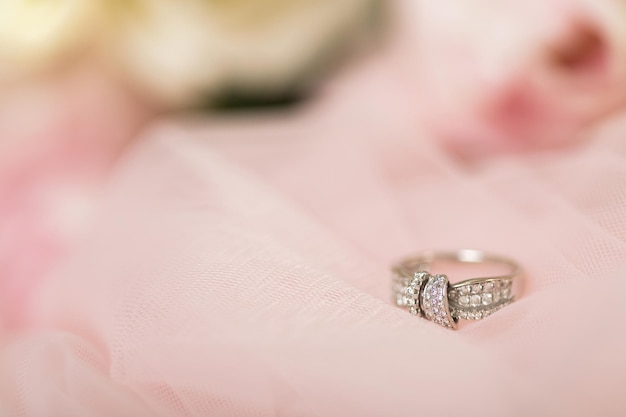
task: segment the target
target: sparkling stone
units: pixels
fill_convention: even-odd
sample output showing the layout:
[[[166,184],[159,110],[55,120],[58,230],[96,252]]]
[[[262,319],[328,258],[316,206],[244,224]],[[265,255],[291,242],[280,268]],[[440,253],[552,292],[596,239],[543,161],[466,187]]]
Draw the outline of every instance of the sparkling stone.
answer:
[[[406,302],[406,301],[405,297],[401,294],[397,294],[396,298],[396,302],[398,306],[404,306]]]
[[[459,288],[459,293],[463,295],[466,295],[470,293],[470,287],[468,286],[463,286]]]
[[[493,290],[494,286],[493,282],[488,282],[483,285],[483,291],[487,292],[491,292]]]
[[[509,299],[510,297],[510,289],[511,288],[507,287],[502,290],[502,297],[505,299]]]
[[[458,301],[460,305],[467,306],[469,305],[470,301],[470,297],[466,295],[459,297]]]
[[[418,312],[416,307],[414,306],[412,306],[409,308],[409,312],[414,315],[417,315]]]
[[[458,293],[454,290],[452,290],[448,293],[448,297],[451,299],[456,299],[458,297]]]
[[[472,295],[470,298],[470,302],[473,307],[477,306],[481,304],[481,296],[479,295]]]
[[[480,284],[475,284],[471,286],[471,288],[472,292],[476,294],[481,292],[482,290],[482,285]]]
[[[438,276],[429,278],[422,290],[422,311],[424,316],[435,323],[445,327],[450,327],[449,318],[448,316],[449,312],[444,298],[444,294],[448,285],[447,278],[444,276]]]
[[[413,298],[408,298],[406,301],[407,305],[414,305],[416,304],[416,300]]]
[[[485,305],[489,305],[493,302],[492,301],[493,298],[491,293],[486,293],[482,295],[482,304]]]
[[[493,302],[496,303],[500,301],[501,297],[501,295],[499,291],[495,291],[493,294]]]

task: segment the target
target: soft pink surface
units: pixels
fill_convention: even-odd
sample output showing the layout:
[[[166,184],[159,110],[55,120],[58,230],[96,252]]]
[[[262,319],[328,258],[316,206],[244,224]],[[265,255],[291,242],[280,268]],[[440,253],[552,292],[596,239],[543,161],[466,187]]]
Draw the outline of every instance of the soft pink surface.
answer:
[[[113,162],[146,114],[116,83],[87,76],[2,97],[0,111],[0,416],[390,416],[625,415],[626,370],[623,295],[626,289],[626,119],[617,118],[596,131],[583,131],[624,100],[622,2],[584,0],[515,2],[495,10],[491,0],[474,3],[423,1],[419,11],[406,10],[407,25],[380,61],[360,66],[338,81],[312,105],[290,115],[167,123],[145,135],[117,167]],[[390,301],[389,265],[399,257],[426,248],[456,249],[468,246],[515,257],[529,272],[522,299],[486,320],[465,325],[457,332],[446,331],[395,308]],[[553,53],[575,50],[590,32],[602,41],[572,67],[554,68]],[[551,153],[502,156],[483,162],[457,157],[552,148],[577,142],[583,132],[591,136],[583,146]],[[103,180],[114,173],[99,205]],[[505,26],[510,37],[495,36]]]
[[[376,102],[388,113],[379,120],[381,137],[410,136],[421,142],[424,135],[411,133],[419,124],[441,147],[464,159],[491,154],[529,152],[572,145],[584,138],[587,129],[626,103],[626,5],[621,0],[532,0],[526,1],[476,0],[469,3],[463,0],[397,0],[395,26],[378,61],[355,65],[331,87],[335,95],[349,98],[342,103],[323,102],[317,106],[352,107],[351,101]],[[89,230],[93,212],[97,210],[100,187],[120,152],[152,111],[95,63],[79,62],[64,66],[43,79],[0,69],[0,324],[19,327],[32,290],[71,252],[77,239]],[[306,161],[313,167],[338,150],[322,147]],[[365,123],[358,114],[341,126],[345,135],[359,135],[352,125]],[[320,122],[310,116],[295,128],[315,129]],[[360,155],[350,155],[348,163],[362,164]],[[355,177],[344,180],[351,187],[359,187]],[[285,154],[282,143],[270,148]],[[336,215],[343,212],[333,206],[326,208]],[[405,122],[394,128],[400,116]],[[340,229],[346,227],[343,222],[336,222]]]
[[[34,287],[68,254],[79,239],[88,229],[97,206],[100,190],[112,165],[128,142],[132,139],[148,113],[129,93],[92,66],[80,66],[62,77],[17,85],[1,91],[0,100],[0,326],[16,327],[23,324],[24,311]]]
[[[14,416],[391,416],[622,415],[626,409],[625,312],[623,306],[626,242],[626,124],[618,119],[595,134],[595,140],[584,147],[561,153],[506,157],[474,166],[459,165],[416,129],[409,107],[389,106],[385,94],[397,94],[383,79],[370,79],[369,90],[357,89],[321,98],[320,103],[284,119],[265,118],[163,126],[145,137],[125,158],[109,185],[97,225],[68,265],[44,285],[30,319],[37,325],[26,333],[0,335],[0,414]],[[425,248],[455,249],[471,246],[512,256],[528,269],[526,292],[520,300],[486,320],[465,325],[459,332],[447,331],[395,308],[390,302],[389,264],[400,256]],[[359,97],[358,92],[380,98],[375,101]]]

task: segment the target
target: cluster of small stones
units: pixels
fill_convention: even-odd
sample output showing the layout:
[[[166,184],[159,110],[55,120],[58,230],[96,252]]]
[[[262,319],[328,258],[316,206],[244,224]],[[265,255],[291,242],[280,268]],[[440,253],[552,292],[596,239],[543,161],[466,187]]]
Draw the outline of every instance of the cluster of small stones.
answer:
[[[486,309],[478,310],[474,311],[454,310],[451,311],[452,317],[456,319],[479,320],[485,318],[504,307],[512,302],[512,299],[496,306]]]
[[[397,274],[393,276],[393,286],[392,290],[396,298],[396,304],[401,307],[406,306],[404,294],[406,289],[410,282],[410,280],[408,277],[404,277]]]
[[[470,284],[454,287],[450,290],[449,297],[453,316],[457,319],[461,318],[466,319],[478,320],[486,317],[508,304],[512,301],[511,292],[512,280],[494,280],[481,283]]]
[[[439,275],[430,277],[424,288],[422,298],[422,309],[426,318],[438,324],[447,328],[454,328],[454,323],[449,313],[446,302],[448,281],[446,277],[442,275]]]
[[[410,280],[407,278],[398,277],[394,286],[394,291],[396,294],[396,302],[398,306],[404,307],[408,308],[409,312],[414,315],[421,315],[421,311],[419,301],[420,292],[424,282],[428,274],[424,272],[417,272]]]

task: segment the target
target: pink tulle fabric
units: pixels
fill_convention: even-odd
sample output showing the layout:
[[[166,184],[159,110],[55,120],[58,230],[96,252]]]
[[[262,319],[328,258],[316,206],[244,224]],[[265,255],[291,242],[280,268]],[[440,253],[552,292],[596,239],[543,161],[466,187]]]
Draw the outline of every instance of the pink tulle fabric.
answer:
[[[107,187],[96,225],[65,266],[47,280],[30,304],[30,329],[0,335],[0,414],[10,416],[235,416],[545,416],[623,415],[626,405],[623,388],[626,382],[624,294],[626,290],[626,122],[618,117],[594,132],[594,140],[574,149],[550,153],[509,156],[470,165],[453,160],[416,127],[410,106],[388,106],[389,86],[377,90],[374,78],[369,89],[332,94],[282,120],[271,116],[229,120],[167,122],[147,133],[121,161]],[[466,247],[493,251],[516,258],[527,270],[525,293],[517,302],[483,321],[467,323],[458,332],[447,331],[392,306],[388,266],[399,257],[425,248],[456,249]]]
[[[624,104],[624,6],[621,2],[585,0],[509,2],[486,0],[477,2],[399,1],[401,29],[379,61],[363,63],[336,80],[314,103],[288,114],[164,121],[139,138],[130,151],[123,151],[151,111],[93,67],[64,81],[3,95],[0,109],[0,417],[273,416],[625,416],[626,350],[624,295],[626,287],[626,116],[618,114],[599,127],[594,124]],[[514,258],[527,269],[525,291],[517,302],[485,320],[463,324],[458,332],[448,331],[396,308],[391,299],[389,266],[400,257],[425,249],[453,249],[478,248]],[[474,157],[505,153],[487,161]]]
[[[149,110],[137,102],[132,95],[92,65],[81,65],[63,76],[15,86],[10,89],[0,89],[0,326],[15,328],[23,325],[23,309],[34,288],[62,261],[89,228],[93,215],[97,210],[100,190],[117,158],[147,117]]]

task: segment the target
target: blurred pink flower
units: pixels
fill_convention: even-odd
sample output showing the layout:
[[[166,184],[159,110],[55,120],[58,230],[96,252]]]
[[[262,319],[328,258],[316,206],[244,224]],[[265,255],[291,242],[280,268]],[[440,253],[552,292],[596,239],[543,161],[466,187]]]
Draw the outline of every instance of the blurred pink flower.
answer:
[[[437,137],[447,146],[465,155],[555,147],[577,140],[581,130],[624,102],[626,95],[626,4],[617,0],[550,0],[512,1],[490,0],[463,1],[410,0],[399,2],[405,38],[401,48],[409,79],[414,87],[413,93],[420,102],[420,117]]]
[[[7,320],[7,326],[23,321],[22,312],[31,288],[46,275],[88,228],[102,180],[121,149],[130,139],[144,117],[144,112],[126,93],[116,88],[113,81],[90,69],[78,71],[54,82],[41,82],[36,85],[14,87],[13,91],[5,91],[0,104],[0,217],[0,316]]]

